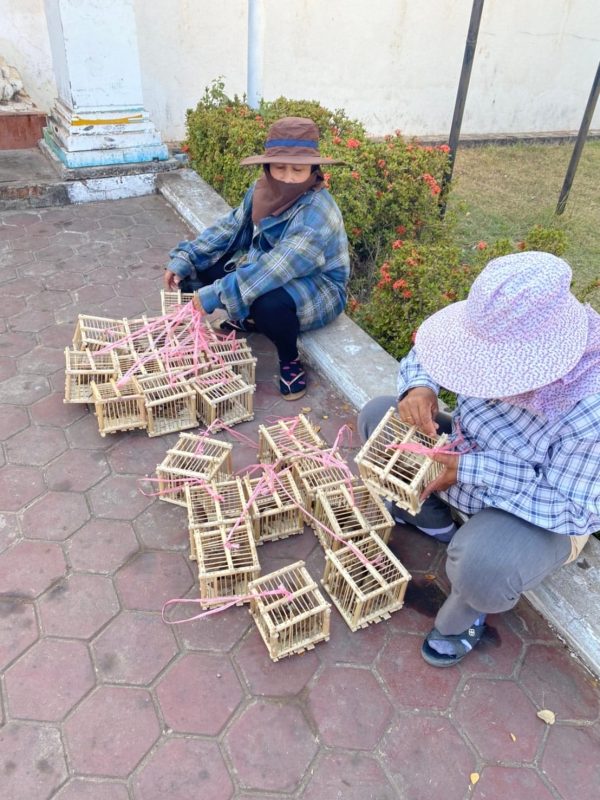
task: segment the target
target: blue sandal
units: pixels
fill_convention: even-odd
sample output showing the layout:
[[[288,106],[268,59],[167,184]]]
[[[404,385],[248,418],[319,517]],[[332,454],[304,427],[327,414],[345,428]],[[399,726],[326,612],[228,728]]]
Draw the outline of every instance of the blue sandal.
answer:
[[[428,634],[422,646],[421,652],[422,656],[427,663],[435,667],[448,667],[453,666],[461,661],[478,644],[482,637],[485,630],[485,623],[478,625],[472,624],[467,630],[460,634],[456,635],[443,635],[435,628]],[[455,651],[455,655],[444,654],[440,653],[429,645],[429,641],[441,641],[446,642],[452,645]]]
[[[291,401],[301,398],[306,392],[307,386],[307,378],[302,364],[298,358],[288,362],[280,362],[280,371],[279,388],[283,399]]]

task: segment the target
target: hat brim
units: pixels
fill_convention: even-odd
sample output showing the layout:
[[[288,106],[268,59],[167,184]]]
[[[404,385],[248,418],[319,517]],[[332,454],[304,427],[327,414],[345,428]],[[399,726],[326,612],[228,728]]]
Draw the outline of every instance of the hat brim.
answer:
[[[582,357],[587,342],[588,320],[585,307],[571,294],[561,313],[557,312],[551,329],[542,331],[533,339],[526,341],[515,339],[500,342],[488,340],[473,333],[467,325],[467,301],[457,302],[437,312],[423,322],[416,335],[415,348],[420,362],[432,379],[454,393],[485,399],[509,397],[540,388],[566,375]]]
[[[266,155],[259,155],[247,157],[240,161],[240,164],[249,166],[272,163],[277,164],[297,164],[301,165],[338,164],[345,164],[343,161],[323,156],[297,155],[298,156],[290,155],[289,156],[283,155],[272,156]]]

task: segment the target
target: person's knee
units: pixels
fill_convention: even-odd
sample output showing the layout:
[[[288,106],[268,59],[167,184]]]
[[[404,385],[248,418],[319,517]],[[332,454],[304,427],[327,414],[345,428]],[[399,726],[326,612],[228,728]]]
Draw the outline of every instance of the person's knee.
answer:
[[[518,599],[521,590],[518,585],[518,565],[507,563],[506,559],[499,557],[497,552],[490,551],[478,543],[476,537],[469,537],[468,542],[462,541],[460,528],[448,548],[446,570],[452,586],[452,590],[457,592],[465,602],[478,611],[489,613],[504,611],[513,606]]]

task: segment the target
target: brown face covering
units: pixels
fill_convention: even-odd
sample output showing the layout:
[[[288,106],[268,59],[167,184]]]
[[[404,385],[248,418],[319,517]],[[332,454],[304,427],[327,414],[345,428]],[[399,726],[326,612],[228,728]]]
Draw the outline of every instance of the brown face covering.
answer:
[[[300,183],[287,183],[275,179],[270,175],[269,167],[266,163],[263,167],[264,172],[257,182],[254,191],[252,205],[252,219],[255,225],[259,223],[265,217],[278,215],[292,206],[298,198],[311,189],[317,191],[323,188],[324,175],[319,168],[310,173],[309,178]]]

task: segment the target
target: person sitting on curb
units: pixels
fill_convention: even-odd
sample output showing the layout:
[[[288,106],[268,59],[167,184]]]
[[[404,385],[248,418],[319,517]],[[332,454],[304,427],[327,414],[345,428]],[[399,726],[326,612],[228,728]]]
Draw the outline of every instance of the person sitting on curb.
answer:
[[[400,363],[397,397],[377,397],[359,412],[360,435],[366,440],[389,407],[397,402],[400,419],[431,436],[439,435],[438,391],[441,386],[459,394],[452,420],[454,451],[433,456],[445,468],[425,489],[422,509],[415,517],[393,506],[395,521],[410,524],[448,544],[446,568],[451,588],[422,647],[423,658],[434,667],[447,667],[458,663],[483,637],[485,615],[513,609],[521,593],[538,585],[546,576],[578,555],[591,532],[600,531],[600,315],[570,294],[571,269],[564,260],[544,252],[525,252],[493,259],[474,281],[466,300],[452,304],[427,318],[418,329],[413,350]],[[457,530],[449,505],[470,517]]]
[[[218,308],[225,308],[230,319],[223,323],[222,329],[264,333],[275,345],[279,358],[281,395],[287,400],[299,399],[306,391],[307,379],[298,355],[297,340],[299,332],[325,326],[344,310],[349,269],[348,241],[339,208],[324,185],[324,176],[318,165],[343,163],[318,154],[318,128],[311,119],[287,116],[269,127],[264,154],[242,159],[242,165],[263,164],[263,174],[249,189],[239,207],[202,232],[195,240],[180,243],[171,253],[164,279],[166,289],[194,293],[194,305],[208,314]]]

